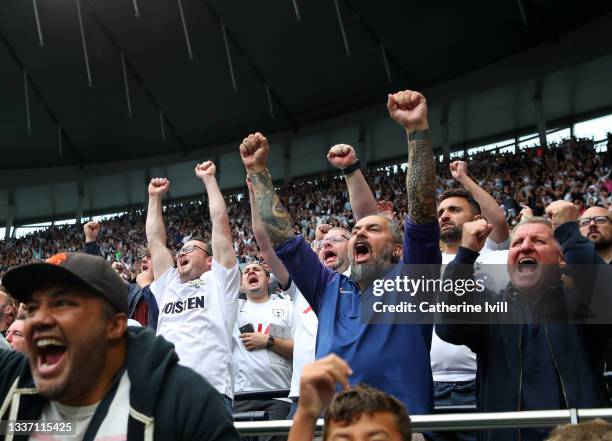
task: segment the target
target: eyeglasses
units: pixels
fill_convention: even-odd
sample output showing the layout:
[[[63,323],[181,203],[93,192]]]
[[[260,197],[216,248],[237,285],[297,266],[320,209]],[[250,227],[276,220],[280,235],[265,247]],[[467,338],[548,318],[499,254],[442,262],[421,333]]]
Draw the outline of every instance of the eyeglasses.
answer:
[[[316,247],[317,250],[320,250],[325,247],[326,244],[335,245],[341,243],[349,239],[343,236],[334,236],[327,239],[320,240],[317,244]]]
[[[194,244],[186,246],[185,246],[179,250],[176,254],[176,258],[183,254],[189,254],[195,250],[196,248],[201,250],[204,252],[209,256],[209,252],[205,249],[201,247]]]
[[[139,256],[140,260],[144,260],[145,258],[147,259],[151,259],[151,254],[149,253],[145,254]]]
[[[578,220],[578,223],[579,227],[585,227],[589,225],[590,225],[591,221],[593,221],[598,225],[604,225],[612,222],[612,220],[607,216],[601,215],[603,216],[586,217]]]

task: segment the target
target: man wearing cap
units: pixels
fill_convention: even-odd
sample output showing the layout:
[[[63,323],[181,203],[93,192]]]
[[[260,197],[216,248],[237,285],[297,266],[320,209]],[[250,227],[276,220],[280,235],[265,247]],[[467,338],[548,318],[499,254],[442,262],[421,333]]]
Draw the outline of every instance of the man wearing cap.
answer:
[[[159,306],[157,334],[163,336],[174,344],[182,365],[190,367],[203,376],[226,398],[226,405],[231,408],[233,393],[233,374],[231,353],[233,328],[237,317],[240,276],[237,259],[234,251],[226,206],[215,177],[216,167],[210,160],[196,166],[195,175],[202,180],[207,192],[212,226],[211,238],[212,248],[204,241],[193,238],[185,243],[176,256],[176,267],[171,253],[166,246],[166,233],[162,216],[162,197],[169,190],[170,182],[164,178],[153,178],[148,188],[149,200],[146,223],[147,240],[152,259],[155,279],[150,286]]]
[[[127,327],[127,295],[124,282],[102,258],[79,253],[60,253],[48,259],[46,263],[34,263],[14,268],[4,276],[3,282],[10,293],[28,306],[24,329],[28,357],[16,352],[0,350],[0,420],[63,422],[63,425],[45,425],[55,431],[54,435],[85,441],[96,439],[141,440],[193,439],[238,440],[230,416],[223,408],[223,400],[209,383],[190,369],[178,365],[178,358],[171,345],[162,338],[156,338],[150,329]],[[36,441],[56,439],[40,425],[28,439]],[[4,439],[11,440],[17,433],[9,432]]]

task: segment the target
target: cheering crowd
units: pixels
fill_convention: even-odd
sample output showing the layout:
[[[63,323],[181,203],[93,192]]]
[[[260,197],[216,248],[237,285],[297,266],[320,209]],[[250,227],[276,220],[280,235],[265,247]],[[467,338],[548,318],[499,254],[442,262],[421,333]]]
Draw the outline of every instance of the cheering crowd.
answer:
[[[330,148],[327,159],[340,173],[289,183],[277,191],[267,161],[270,145],[259,131],[244,138],[238,150],[246,171],[248,193],[224,198],[217,184],[215,164],[209,161],[196,165],[194,172],[207,196],[207,203],[162,204],[172,182],[162,177],[150,180],[146,213],[131,212],[102,223],[54,228],[9,241],[2,248],[3,277],[0,292],[0,326],[12,351],[0,351],[0,419],[46,422],[71,421],[78,439],[237,439],[231,416],[256,415],[271,419],[293,419],[292,441],[312,439],[316,419],[325,411],[325,437],[347,437],[346,431],[360,422],[395,439],[411,439],[408,414],[432,414],[434,406],[473,405],[483,412],[608,407],[610,403],[603,379],[606,351],[612,327],[609,323],[585,324],[582,313],[593,305],[608,311],[607,288],[612,279],[612,221],[608,159],[594,151],[592,141],[571,139],[552,149],[537,148],[508,155],[478,154],[469,162],[436,163],[432,149],[425,98],[418,92],[404,91],[388,96],[389,115],[407,135],[406,163],[363,172],[353,147],[341,143]],[[509,302],[510,325],[490,322],[454,323],[442,314],[407,325],[394,310],[374,323],[363,312],[378,298],[372,294],[372,284],[406,278],[475,279],[481,264],[507,264],[507,285],[486,290],[486,298]],[[532,428],[481,431],[479,440],[545,440],[549,429]],[[274,389],[291,389],[287,397],[235,399],[237,394]],[[424,433],[427,439],[477,439],[475,431]],[[43,427],[36,426],[30,439],[51,439]],[[466,301],[450,293],[439,293],[446,303]],[[588,265],[589,271],[571,272],[574,264]]]

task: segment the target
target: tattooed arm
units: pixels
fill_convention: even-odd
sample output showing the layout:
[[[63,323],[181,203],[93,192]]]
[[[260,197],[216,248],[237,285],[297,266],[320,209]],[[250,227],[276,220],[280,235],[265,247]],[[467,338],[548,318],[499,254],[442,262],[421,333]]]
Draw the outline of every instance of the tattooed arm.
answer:
[[[391,117],[405,128],[408,138],[408,157],[406,182],[408,207],[408,214],[413,222],[420,224],[437,221],[436,206],[436,170],[435,163],[427,118],[427,104],[425,98],[420,93],[412,91],[403,91],[389,96],[387,106]]]
[[[240,147],[240,154],[247,171],[247,176],[251,183],[254,194],[257,209],[273,247],[283,244],[294,236],[291,220],[288,211],[281,202],[274,188],[271,176],[267,169],[267,159],[269,151],[269,145],[267,140],[261,133],[257,132],[244,139]]]

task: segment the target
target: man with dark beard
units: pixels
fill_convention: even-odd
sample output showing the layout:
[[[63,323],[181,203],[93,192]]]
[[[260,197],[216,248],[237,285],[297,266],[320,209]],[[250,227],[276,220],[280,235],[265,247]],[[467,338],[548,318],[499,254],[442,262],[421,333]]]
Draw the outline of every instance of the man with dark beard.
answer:
[[[320,358],[335,352],[352,366],[353,372],[349,379],[350,384],[365,382],[397,397],[414,414],[430,413],[433,407],[432,383],[429,356],[432,325],[401,325],[391,319],[387,324],[369,324],[361,305],[372,300],[372,281],[379,278],[392,279],[403,276],[406,267],[400,263],[403,252],[403,263],[440,263],[439,228],[436,218],[435,189],[435,165],[428,128],[426,100],[419,92],[403,91],[387,97],[390,116],[403,127],[408,137],[407,195],[408,205],[404,241],[397,223],[382,215],[370,215],[362,218],[355,224],[348,246],[352,278],[338,273],[324,266],[301,236],[294,235],[289,214],[278,198],[267,170],[267,159],[270,147],[266,138],[260,133],[249,135],[240,146],[240,153],[253,189],[257,209],[276,254],[284,264],[291,278],[307,300],[319,318],[316,358]],[[388,294],[394,297],[395,291]]]
[[[492,230],[478,259],[478,264],[493,264],[506,265],[509,242],[508,225],[503,211],[494,198],[469,177],[467,163],[463,161],[455,161],[450,164],[451,176],[464,188],[453,188],[443,193],[438,206],[438,218],[441,230],[440,237],[442,244],[442,263],[447,264],[453,260],[461,243],[463,224],[485,218],[492,224]],[[430,354],[436,406],[476,405],[476,356],[467,346],[448,343],[439,338],[434,329]],[[476,432],[432,432],[432,437],[437,441],[464,440],[476,440]],[[499,277],[498,283],[506,285],[507,280]],[[496,275],[507,275],[505,271],[496,271]]]
[[[606,263],[612,262],[612,221],[609,211],[603,207],[595,206],[588,209],[579,217],[578,222],[581,234],[589,239],[594,245],[597,252]]]

